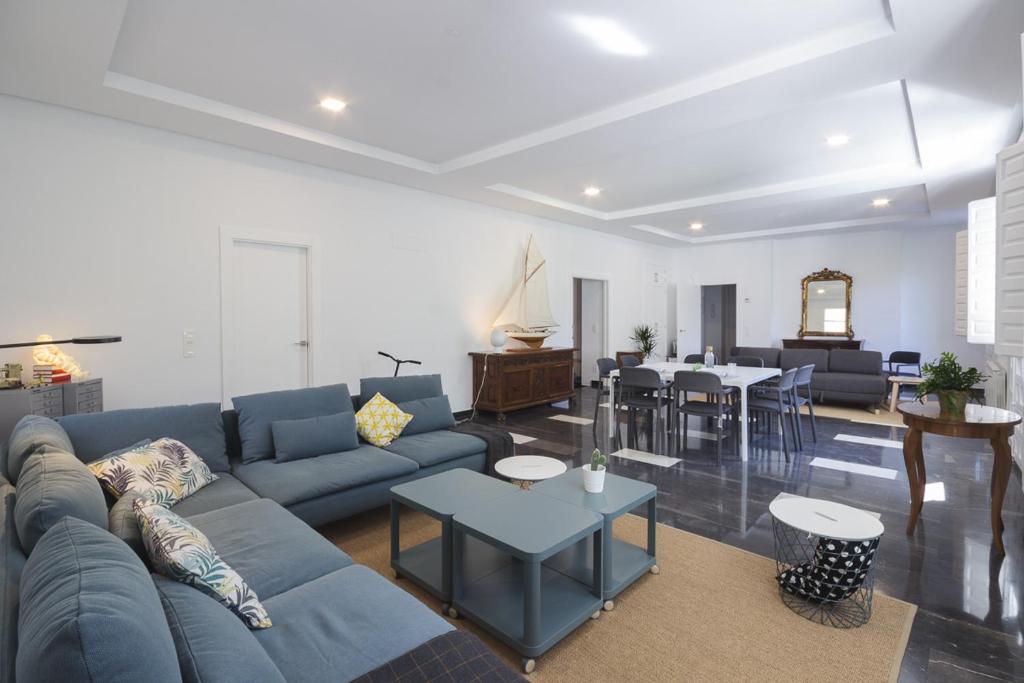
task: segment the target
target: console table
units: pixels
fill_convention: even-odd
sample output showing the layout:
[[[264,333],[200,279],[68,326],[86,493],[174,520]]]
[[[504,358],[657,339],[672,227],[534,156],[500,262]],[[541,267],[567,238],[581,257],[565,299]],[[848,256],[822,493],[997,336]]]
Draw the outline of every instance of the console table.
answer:
[[[862,349],[863,344],[863,340],[840,338],[828,339],[830,338],[812,339],[807,338],[803,339],[782,339],[783,349],[819,349],[830,350],[835,349],[858,350]]]
[[[535,350],[492,352],[471,352],[473,372],[472,393],[474,397],[480,394],[477,408],[498,413],[498,420],[504,420],[505,413],[515,410],[574,398],[573,375],[573,348],[543,348]]]

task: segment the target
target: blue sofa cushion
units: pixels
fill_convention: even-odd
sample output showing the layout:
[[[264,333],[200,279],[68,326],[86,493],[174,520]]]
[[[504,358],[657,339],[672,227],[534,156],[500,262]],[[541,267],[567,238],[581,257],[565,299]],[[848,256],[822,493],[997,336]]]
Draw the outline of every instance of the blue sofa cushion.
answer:
[[[97,480],[83,463],[72,454],[43,447],[30,457],[24,464],[19,479],[15,509],[15,521],[21,546],[29,555],[47,530],[66,516],[77,518],[107,530],[108,512],[103,492]]]
[[[436,464],[486,451],[486,445],[483,440],[471,435],[445,430],[407,436],[403,435],[388,446],[387,450],[414,461],[422,468],[429,467]]]
[[[143,495],[136,492],[129,492],[115,501],[108,514],[108,529],[110,533],[128,545],[148,567],[149,563],[148,555],[144,545],[137,517],[133,509],[134,500]]]
[[[267,599],[316,578],[354,564],[348,556],[310,527],[276,503],[267,499],[260,499],[189,517],[188,521],[207,536],[223,560],[234,568],[265,603]],[[271,616],[277,626],[277,619]]]
[[[748,347],[740,346],[731,348],[730,356],[751,356],[761,358],[764,363],[764,367],[770,367],[774,368],[779,367],[780,350],[772,347]]]
[[[397,404],[418,399],[433,397],[443,395],[441,376],[433,373],[433,375],[417,375],[398,377],[384,377],[364,378],[360,380],[360,398],[362,404],[368,401],[378,392],[391,401]]]
[[[454,427],[456,423],[447,395],[443,395],[403,402],[397,405],[402,411],[413,415],[413,418],[403,430],[401,435],[414,435]]]
[[[74,446],[74,453],[84,462],[91,462],[146,438],[153,441],[163,437],[169,437],[182,442],[194,452],[215,472],[224,472],[230,469],[226,451],[225,438],[219,403],[204,403],[192,405],[181,405],[119,410],[97,413],[69,415],[59,419],[59,423],[68,433]]]
[[[419,466],[411,460],[370,445],[362,445],[357,449],[340,453],[323,455],[290,462],[280,463],[272,460],[240,465],[235,468],[235,475],[244,483],[263,497],[269,498],[285,506],[382,480],[387,480],[415,472]]]
[[[357,677],[437,636],[453,630],[451,625],[413,597],[363,565],[354,565],[305,584],[267,601],[267,607],[275,616],[275,627],[254,634],[289,683],[319,682],[339,679],[339,671],[345,680]]]
[[[75,450],[67,432],[60,424],[50,418],[34,415],[29,415],[20,419],[14,428],[9,439],[7,459],[7,476],[10,482],[17,485],[20,472],[25,461],[38,449],[44,446],[48,446],[55,450],[62,451],[74,454]]]
[[[218,683],[285,682],[284,678],[247,627],[215,600],[192,587],[154,574],[153,578],[174,642],[183,681],[187,683],[201,683],[213,681]]]
[[[171,509],[178,514],[184,517],[188,517],[244,502],[259,499],[258,495],[232,475],[224,473],[218,475],[218,479],[173,505]]]
[[[2,483],[0,487],[0,681],[14,681],[15,659],[17,647],[17,631],[19,600],[18,589],[26,557],[18,542],[14,520],[15,488],[8,483]]]
[[[176,682],[181,680],[174,643],[151,577],[133,551],[105,530],[86,522],[67,516],[44,534],[25,564],[20,589],[19,645],[16,660],[17,680],[21,683],[60,681],[119,681]]]
[[[354,411],[348,411],[330,415],[291,420],[278,420],[271,423],[272,434],[276,461],[283,462],[350,450],[357,448],[359,444]]]
[[[330,415],[353,410],[347,384],[335,384],[326,386],[255,394],[233,398],[232,401],[238,417],[238,425],[241,442],[241,456],[244,464],[274,458],[274,445],[271,425],[274,421],[296,419]]]

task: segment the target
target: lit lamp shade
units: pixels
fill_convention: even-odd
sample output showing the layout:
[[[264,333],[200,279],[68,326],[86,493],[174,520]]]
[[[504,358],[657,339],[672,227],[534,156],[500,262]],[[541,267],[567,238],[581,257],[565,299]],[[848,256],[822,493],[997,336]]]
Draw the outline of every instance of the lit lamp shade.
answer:
[[[507,333],[502,328],[494,328],[491,333],[490,337],[490,341],[493,348],[494,352],[501,352],[504,347],[507,343],[508,339]]]

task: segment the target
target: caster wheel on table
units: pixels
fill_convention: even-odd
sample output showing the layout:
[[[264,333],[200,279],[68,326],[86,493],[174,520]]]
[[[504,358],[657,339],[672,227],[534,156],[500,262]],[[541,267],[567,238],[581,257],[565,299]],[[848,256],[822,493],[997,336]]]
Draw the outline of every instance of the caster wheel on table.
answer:
[[[447,615],[453,619],[457,619],[461,618],[459,612],[453,607],[449,606],[447,610]]]
[[[658,565],[653,565],[650,569],[650,573],[656,575],[660,573],[660,569]]]
[[[530,674],[535,670],[536,666],[536,660],[531,658],[522,658],[522,669],[525,674]]]
[[[403,578],[401,574],[396,570],[392,568],[392,573],[395,580],[397,581],[402,579]]]
[[[611,611],[615,608],[615,604],[613,600],[606,600],[603,605],[603,609],[606,611]]]
[[[593,620],[595,620],[599,618],[601,614],[601,610],[598,610],[593,613],[590,618]]]

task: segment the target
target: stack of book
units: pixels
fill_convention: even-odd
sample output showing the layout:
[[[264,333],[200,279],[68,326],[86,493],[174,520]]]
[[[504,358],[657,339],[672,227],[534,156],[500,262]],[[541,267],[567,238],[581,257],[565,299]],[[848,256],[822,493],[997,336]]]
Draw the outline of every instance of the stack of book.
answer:
[[[70,374],[61,369],[51,365],[38,365],[33,365],[33,380],[46,384],[60,384],[70,382],[71,378]]]

